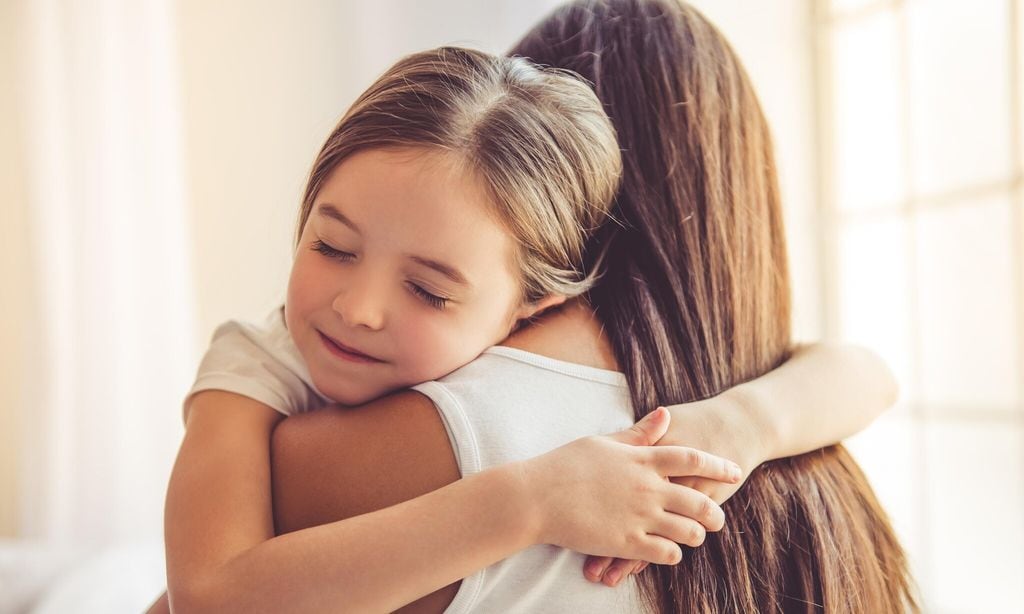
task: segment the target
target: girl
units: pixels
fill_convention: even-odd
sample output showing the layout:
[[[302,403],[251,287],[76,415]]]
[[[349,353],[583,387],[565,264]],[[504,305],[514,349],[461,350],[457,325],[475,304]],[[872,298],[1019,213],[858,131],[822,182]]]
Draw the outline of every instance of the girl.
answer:
[[[298,245],[283,313],[275,312],[262,328],[231,325],[220,328],[185,406],[186,434],[169,485],[166,514],[167,565],[170,606],[185,611],[307,611],[333,606],[362,611],[409,600],[403,592],[387,595],[380,578],[357,570],[367,564],[368,531],[363,523],[344,523],[273,538],[268,476],[270,431],[285,414],[308,411],[329,400],[355,406],[409,385],[435,379],[461,366],[507,336],[522,321],[587,290],[595,277],[584,273],[581,258],[587,233],[602,222],[621,172],[618,147],[606,116],[588,86],[567,75],[535,68],[527,63],[462,49],[445,48],[413,55],[397,63],[359,98],[328,139],[313,167],[300,216]],[[665,414],[627,434],[581,442],[475,481],[433,499],[431,512],[451,514],[452,530],[431,527],[424,543],[437,550],[464,537],[465,524],[487,532],[495,546],[481,549],[458,566],[463,575],[533,543],[550,543],[585,551],[672,563],[679,558],[678,541],[698,545],[705,531],[719,530],[724,520],[716,503],[695,490],[663,479],[670,476],[696,476],[735,483],[741,470],[730,462],[685,448],[633,448],[624,442],[652,444],[665,428]],[[376,554],[400,562],[392,570],[419,595],[441,586],[420,558],[408,559],[411,550]],[[603,509],[586,518],[569,514],[581,501]],[[576,466],[574,485],[561,485],[560,468]],[[387,528],[395,535],[428,527],[421,523]]]

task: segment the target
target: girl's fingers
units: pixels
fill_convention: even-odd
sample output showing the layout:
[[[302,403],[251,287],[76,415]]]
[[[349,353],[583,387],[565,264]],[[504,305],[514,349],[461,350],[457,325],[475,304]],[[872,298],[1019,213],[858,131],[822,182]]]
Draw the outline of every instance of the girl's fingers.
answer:
[[[728,483],[735,483],[739,481],[741,476],[741,471],[738,465],[728,460],[693,448],[678,446],[659,446],[646,451],[653,455],[655,466],[663,476],[698,476]]]
[[[659,534],[648,534],[642,538],[641,537],[638,558],[657,564],[666,565],[674,565],[680,562],[682,558],[682,553],[679,545],[673,539],[664,537]]]
[[[600,582],[610,564],[615,560],[611,557],[590,556],[584,566],[584,574],[587,579],[594,582]]]
[[[656,526],[654,532],[659,536],[676,543],[696,547],[702,545],[706,537],[706,530],[703,525],[690,518],[672,514],[666,514]]]
[[[654,411],[646,415],[629,428],[619,432],[608,435],[609,439],[636,446],[653,446],[667,431],[671,416],[670,412],[662,406]]]
[[[635,565],[628,573],[635,575],[639,574],[648,567],[650,563],[647,561],[635,561]]]
[[[621,580],[632,573],[641,561],[629,559],[615,559],[609,566],[606,571],[601,580],[605,585],[613,587],[619,584]]]
[[[708,531],[715,532],[720,530],[724,527],[725,515],[721,507],[713,500],[703,493],[684,486],[672,485],[669,495],[669,499],[665,506],[666,511],[694,520],[704,526]]]

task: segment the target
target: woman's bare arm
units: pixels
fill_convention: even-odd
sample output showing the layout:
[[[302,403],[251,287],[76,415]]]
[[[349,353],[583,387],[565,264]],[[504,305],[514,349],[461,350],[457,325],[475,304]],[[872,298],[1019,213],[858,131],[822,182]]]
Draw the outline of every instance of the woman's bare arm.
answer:
[[[430,492],[458,480],[460,473],[439,414],[425,397],[410,394],[391,399],[389,403],[368,406],[359,411],[331,408],[286,419],[274,431],[271,450],[274,515],[277,533],[282,534],[338,521],[385,508]],[[442,612],[453,600],[460,582],[456,581],[397,610],[404,614],[419,612]],[[148,610],[148,614],[170,614],[168,597],[165,592]]]
[[[459,479],[460,472],[440,416],[431,402],[420,394],[401,395],[397,402],[369,405],[356,411],[330,408],[288,418],[275,430],[272,449],[275,523],[280,534],[349,518],[384,508],[422,495]],[[457,581],[400,608],[400,614],[443,612],[455,597],[461,581]]]
[[[414,500],[367,515],[275,537],[271,512],[269,450],[271,432],[278,419],[272,410],[246,398],[219,392],[204,392],[194,398],[183,443],[168,492],[166,528],[170,606],[188,612],[328,611],[341,605],[354,611],[393,609],[532,544],[533,516],[515,470],[500,470],[478,480],[476,475]]]
[[[425,397],[416,393],[395,397],[388,403],[367,406],[358,411],[332,408],[295,416],[282,421],[274,431],[271,450],[274,518],[278,535],[334,522],[382,509],[427,493],[458,480],[460,473],[439,414]],[[457,581],[397,610],[403,614],[418,612],[442,612],[452,601],[461,582]],[[166,592],[149,610],[149,614],[170,614]]]

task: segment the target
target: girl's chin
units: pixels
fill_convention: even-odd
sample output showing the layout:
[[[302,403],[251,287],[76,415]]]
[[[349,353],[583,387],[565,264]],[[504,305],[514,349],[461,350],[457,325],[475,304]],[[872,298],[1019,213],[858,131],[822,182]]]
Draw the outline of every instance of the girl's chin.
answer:
[[[355,406],[365,404],[388,394],[397,389],[369,390],[333,389],[330,387],[325,388],[317,385],[318,389],[326,396],[336,403],[346,406]]]

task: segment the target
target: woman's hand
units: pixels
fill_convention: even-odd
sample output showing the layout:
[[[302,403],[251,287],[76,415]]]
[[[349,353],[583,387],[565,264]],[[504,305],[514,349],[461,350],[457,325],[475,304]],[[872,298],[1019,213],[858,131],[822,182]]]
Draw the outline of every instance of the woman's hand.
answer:
[[[709,399],[667,408],[672,415],[671,427],[656,445],[687,446],[736,460],[741,470],[741,479],[731,482],[711,480],[696,476],[673,477],[672,482],[692,488],[709,497],[719,504],[723,503],[736,492],[754,469],[769,458],[765,440],[751,421],[744,418],[744,407],[740,399],[727,392]],[[589,556],[584,566],[584,575],[589,580],[615,586],[628,574],[641,572],[649,563],[641,558],[624,558]]]
[[[533,509],[537,511],[537,543],[549,543],[581,552],[649,561],[662,564],[675,564],[682,558],[678,543],[697,546],[703,543],[707,531],[719,531],[724,524],[724,512],[711,498],[691,487],[674,483],[667,478],[698,477],[711,482],[732,484],[740,481],[741,469],[735,463],[693,448],[669,445],[653,446],[668,430],[671,414],[660,407],[629,429],[611,435],[582,438],[543,455],[523,462],[523,477]]]

